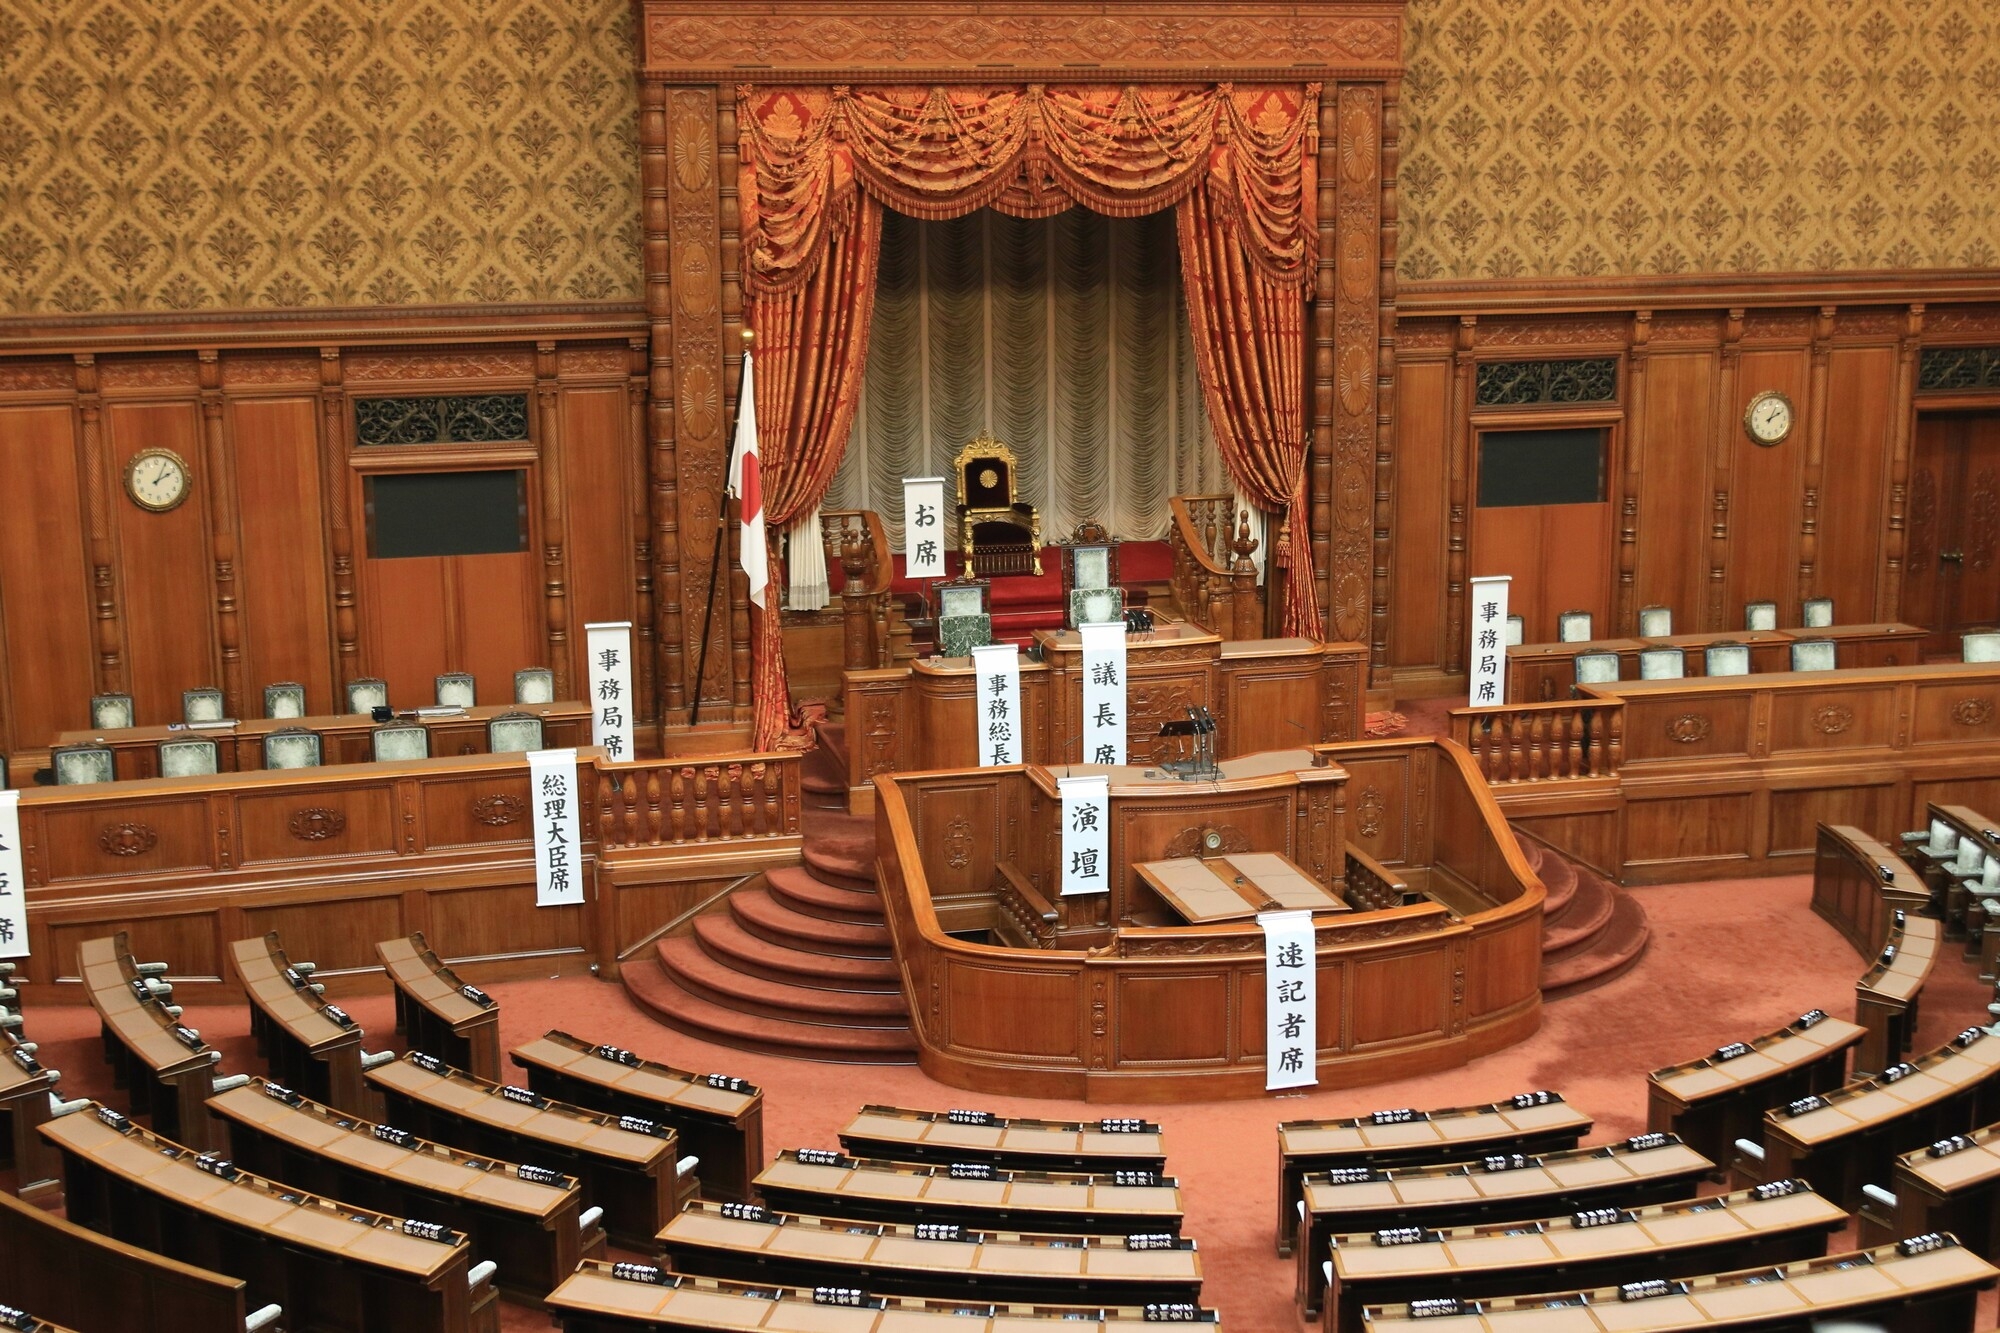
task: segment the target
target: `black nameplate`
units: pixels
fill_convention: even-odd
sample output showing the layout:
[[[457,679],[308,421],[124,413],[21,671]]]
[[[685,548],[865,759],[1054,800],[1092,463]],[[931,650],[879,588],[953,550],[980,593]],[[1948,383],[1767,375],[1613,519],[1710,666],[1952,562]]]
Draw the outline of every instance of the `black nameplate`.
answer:
[[[1129,1251],[1171,1250],[1177,1247],[1178,1239],[1171,1233],[1136,1233],[1125,1236],[1125,1248]]]
[[[356,1025],[355,1020],[348,1014],[337,1006],[330,1004],[325,1004],[320,1011],[331,1021],[343,1029],[353,1029]]]
[[[842,1154],[832,1150],[809,1148],[795,1149],[795,1160],[805,1164],[828,1166],[836,1166],[844,1164]]]
[[[302,1104],[305,1098],[285,1085],[267,1082],[262,1086],[266,1096],[287,1105],[296,1107]]]
[[[499,1095],[506,1100],[533,1107],[541,1107],[546,1105],[546,1098],[530,1089],[514,1085],[504,1085],[499,1090]]]
[[[111,1108],[100,1106],[96,1111],[99,1120],[109,1127],[120,1133],[124,1133],[130,1130],[132,1123],[125,1115]]]
[[[1926,1152],[1928,1156],[1934,1159],[1948,1156],[1975,1146],[1971,1139],[1963,1135],[1953,1135],[1934,1142],[1927,1147]]]
[[[402,1224],[402,1229],[405,1234],[420,1239],[443,1243],[449,1243],[450,1230],[442,1224],[414,1219],[405,1219]]]
[[[1953,1038],[1953,1044],[1961,1049],[1968,1047],[1987,1035],[1986,1030],[1978,1026],[1972,1026],[1963,1030]]]
[[[1825,1108],[1828,1104],[1824,1097],[1814,1094],[1794,1100],[1786,1106],[1785,1111],[1788,1117],[1796,1117],[1805,1115]]]
[[[1428,1119],[1428,1115],[1409,1108],[1399,1108],[1372,1112],[1369,1117],[1369,1122],[1374,1125],[1382,1126],[1414,1122],[1420,1119]]]
[[[1827,1018],[1828,1014],[1822,1009],[1815,1008],[1804,1013],[1794,1022],[1793,1027],[1803,1030],[1811,1028]]]
[[[766,1222],[771,1219],[768,1210],[760,1205],[738,1202],[725,1202],[720,1205],[720,1213],[727,1218],[757,1222]]]
[[[372,1133],[375,1138],[399,1147],[410,1148],[416,1141],[416,1137],[412,1132],[396,1127],[384,1124],[379,1124],[372,1127]]]
[[[592,1053],[600,1058],[631,1067],[636,1067],[641,1063],[640,1058],[632,1052],[614,1045],[602,1044],[595,1047]]]
[[[1739,1041],[1728,1044],[1716,1049],[1713,1057],[1720,1062],[1727,1062],[1751,1053],[1752,1048],[1747,1044]]]
[[[459,988],[459,993],[467,1000],[483,1008],[492,1008],[496,1003],[489,995],[475,987],[463,983]]]
[[[914,1230],[915,1236],[918,1240],[960,1242],[965,1240],[964,1227],[959,1224],[921,1222],[916,1224]]]
[[[1634,1220],[1631,1213],[1615,1207],[1604,1207],[1580,1211],[1572,1214],[1572,1224],[1577,1229],[1586,1229],[1628,1223]]]
[[[1438,1233],[1418,1226],[1404,1226],[1377,1230],[1373,1234],[1373,1243],[1379,1247],[1384,1247],[1435,1242],[1439,1238]]]
[[[1622,1284],[1619,1288],[1619,1299],[1624,1302],[1648,1300],[1677,1294],[1679,1289],[1676,1283],[1666,1279],[1654,1278]]]
[[[31,1075],[43,1072],[43,1068],[32,1054],[24,1049],[17,1047],[10,1051],[11,1058],[23,1072]]]
[[[1752,1198],[1759,1201],[1764,1201],[1798,1194],[1806,1191],[1809,1187],[1805,1181],[1797,1178],[1789,1178],[1753,1187],[1751,1191]]]
[[[306,979],[293,968],[289,966],[283,970],[282,977],[296,990],[305,988],[307,984]]]
[[[1660,1132],[1649,1132],[1628,1138],[1625,1142],[1626,1148],[1631,1151],[1647,1151],[1666,1146],[1675,1141],[1671,1135]]]
[[[998,1118],[990,1111],[963,1109],[952,1109],[947,1112],[947,1121],[952,1124],[971,1126],[993,1126]]]
[[[651,1137],[666,1137],[669,1132],[657,1122],[643,1117],[622,1115],[618,1119],[618,1129]]]
[[[193,1160],[197,1169],[225,1180],[235,1181],[241,1173],[228,1159],[211,1154],[201,1154]]]
[[[1190,1303],[1148,1303],[1143,1306],[1143,1322],[1195,1322],[1201,1319],[1201,1308]]]
[[[18,1308],[6,1305],[0,1305],[0,1327],[15,1330],[19,1333],[37,1333],[46,1327],[39,1319]]]
[[[406,1059],[411,1063],[432,1073],[443,1073],[447,1067],[441,1059],[427,1053],[414,1051],[407,1054]]]
[[[1894,912],[1893,918],[1894,926],[1900,930],[1906,926],[1907,922],[1907,913],[1904,909],[1899,909]]]
[[[753,1086],[743,1079],[716,1073],[707,1074],[703,1081],[711,1088],[738,1093],[749,1093]]]
[[[1885,946],[1878,956],[1878,964],[1883,965],[1892,964],[1897,956],[1897,947],[1893,944]]]
[[[991,1163],[954,1163],[948,1165],[949,1177],[953,1179],[991,1180],[995,1179],[995,1170]]]
[[[1564,1098],[1558,1093],[1546,1090],[1517,1094],[1507,1103],[1514,1109],[1528,1109],[1533,1107],[1561,1103]]]
[[[1432,1297],[1409,1301],[1408,1306],[1408,1316],[1413,1319],[1420,1319],[1455,1316],[1462,1314],[1464,1310],[1463,1304],[1458,1298],[1448,1297]]]
[[[1150,1187],[1157,1186],[1161,1183],[1159,1173],[1148,1170],[1115,1170],[1113,1174],[1113,1184],[1117,1186]]]
[[[812,1289],[813,1304],[855,1308],[862,1308],[868,1299],[862,1290],[854,1288],[817,1286]]]
[[[175,1025],[172,1030],[174,1035],[184,1045],[192,1050],[199,1051],[203,1049],[205,1045],[199,1031],[182,1025]]]
[[[618,1262],[612,1266],[612,1275],[620,1280],[658,1285],[668,1285],[670,1280],[664,1270],[657,1266],[630,1262]]]
[[[1951,1247],[1957,1243],[1953,1238],[1943,1233],[1929,1232],[1916,1236],[1907,1238],[1897,1242],[1896,1249],[1900,1255],[1907,1257]]]
[[[1502,1155],[1490,1155],[1483,1158],[1481,1164],[1484,1171],[1491,1173],[1524,1169],[1535,1163],[1528,1157],[1521,1154],[1506,1154]]]
[[[1880,1081],[1886,1084],[1892,1084],[1917,1072],[1916,1066],[1908,1062],[1900,1062],[1884,1069],[1879,1076]]]
[[[1099,1132],[1107,1134],[1133,1134],[1145,1132],[1145,1121],[1135,1118],[1111,1118],[1099,1120],[1097,1128]]]

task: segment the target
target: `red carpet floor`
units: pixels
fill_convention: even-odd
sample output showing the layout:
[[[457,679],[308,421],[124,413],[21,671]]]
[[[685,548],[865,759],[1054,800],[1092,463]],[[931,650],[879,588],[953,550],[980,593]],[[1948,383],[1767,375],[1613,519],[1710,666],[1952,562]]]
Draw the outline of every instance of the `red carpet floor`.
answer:
[[[636,1010],[619,986],[585,978],[491,984],[502,1005],[502,1046],[511,1047],[553,1026],[692,1070],[737,1073],[766,1089],[766,1147],[837,1146],[836,1133],[859,1105],[872,1101],[936,1108],[965,1106],[1058,1118],[1145,1115],[1165,1124],[1170,1169],[1179,1177],[1187,1206],[1186,1231],[1201,1244],[1205,1299],[1237,1333],[1300,1328],[1291,1301],[1291,1268],[1273,1254],[1277,1120],[1354,1114],[1389,1106],[1438,1107],[1483,1102],[1535,1088],[1557,1089],[1596,1119],[1594,1143],[1644,1130],[1646,1072],[1779,1027],[1811,1007],[1851,1017],[1861,959],[1809,909],[1805,876],[1651,888],[1638,890],[1653,928],[1652,947],[1633,971],[1582,996],[1549,1004],[1541,1030],[1527,1042],[1457,1070],[1356,1090],[1164,1107],[1056,1102],[972,1094],[935,1083],[915,1069],[811,1064],[717,1048],[665,1029]],[[88,1009],[37,1006],[29,997],[26,1029],[46,1063],[64,1070],[63,1092],[117,1099],[96,1046],[95,1020]],[[1984,1014],[1991,993],[1952,949],[1940,962],[1925,994],[1918,1050],[1930,1049]],[[258,1072],[243,1006],[191,1007],[184,1019],[222,1048],[227,1072]],[[394,1036],[391,1000],[382,995],[342,1001],[381,1048]],[[548,1327],[540,1312],[510,1306],[503,1325],[512,1331]]]

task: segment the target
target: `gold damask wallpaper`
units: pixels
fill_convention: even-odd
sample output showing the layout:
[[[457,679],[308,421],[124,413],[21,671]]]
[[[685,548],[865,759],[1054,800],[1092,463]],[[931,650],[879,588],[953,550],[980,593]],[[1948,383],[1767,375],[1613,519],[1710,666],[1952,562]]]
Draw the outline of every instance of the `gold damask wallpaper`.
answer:
[[[642,288],[628,0],[0,0],[0,310],[7,313],[638,300]],[[1400,186],[1402,277],[1451,279],[2000,266],[2000,0],[1410,0]]]
[[[642,286],[628,0],[0,0],[0,309],[19,314],[126,310],[636,300]]]
[[[1996,264],[1995,207],[2000,158],[2000,5],[1993,0],[1411,0],[1400,183],[1400,275],[1413,280],[1811,270],[1990,267]]]

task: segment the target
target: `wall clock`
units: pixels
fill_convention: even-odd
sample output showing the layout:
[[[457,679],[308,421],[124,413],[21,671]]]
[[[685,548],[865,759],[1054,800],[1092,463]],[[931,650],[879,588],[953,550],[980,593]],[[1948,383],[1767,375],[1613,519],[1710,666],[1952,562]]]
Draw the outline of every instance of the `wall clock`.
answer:
[[[1790,399],[1782,392],[1772,390],[1759,393],[1752,398],[1746,408],[1743,420],[1746,431],[1755,443],[1766,446],[1775,446],[1787,438],[1794,427],[1794,410]]]
[[[165,448],[154,447],[140,450],[129,461],[125,470],[125,487],[129,497],[136,505],[153,512],[164,512],[176,508],[188,497],[190,478],[188,465],[177,453]]]

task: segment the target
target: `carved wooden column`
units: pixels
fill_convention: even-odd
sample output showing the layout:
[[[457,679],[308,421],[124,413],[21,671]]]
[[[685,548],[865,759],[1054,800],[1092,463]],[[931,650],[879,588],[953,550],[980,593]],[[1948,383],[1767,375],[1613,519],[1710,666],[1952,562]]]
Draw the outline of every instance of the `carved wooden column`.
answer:
[[[1332,622],[1329,572],[1331,563],[1335,377],[1335,317],[1338,243],[1337,226],[1339,139],[1338,85],[1330,82],[1322,86],[1318,106],[1319,149],[1317,171],[1318,257],[1312,312],[1312,385],[1309,466],[1311,541],[1315,583],[1315,604],[1329,635]],[[1275,577],[1267,589],[1267,603],[1274,616],[1281,616],[1283,604]],[[1276,556],[1277,544],[1267,547],[1267,556]]]
[[[1830,375],[1830,347],[1837,307],[1822,306],[1815,322],[1812,345],[1799,551],[1798,596],[1801,608],[1804,601],[1814,595],[1817,565],[1817,510],[1824,477],[1824,455],[1828,426],[1827,398]]]
[[[1338,92],[1339,164],[1336,217],[1334,469],[1331,566],[1331,637],[1341,640],[1365,642],[1369,639],[1378,438],[1377,399],[1381,328],[1379,250],[1382,195],[1378,174],[1381,157],[1380,86],[1373,84],[1342,84]]]
[[[1399,156],[1399,83],[1393,80],[1383,86],[1378,261],[1378,342],[1376,384],[1376,443],[1373,536],[1373,572],[1369,688],[1387,690],[1392,683],[1389,661],[1389,604],[1391,580],[1396,389],[1396,268],[1398,248],[1396,179]]]
[[[1630,634],[1636,626],[1636,554],[1641,470],[1646,443],[1644,431],[1651,311],[1634,312],[1628,351],[1628,381],[1624,435],[1624,463],[1619,512],[1618,582],[1613,623],[1618,634]]]
[[[649,473],[657,663],[658,722],[662,725],[681,715],[685,702],[681,517],[675,440],[677,391],[673,351],[667,91],[658,81],[641,80],[639,126],[646,315],[649,322],[646,432]]]
[[[1234,558],[1231,568],[1233,591],[1233,621],[1230,636],[1241,641],[1262,637],[1263,613],[1258,601],[1257,576],[1252,556],[1259,543],[1251,534],[1247,510],[1240,517],[1237,530],[1231,544]]]
[[[1449,471],[1445,637],[1441,659],[1446,674],[1464,671],[1468,644],[1466,622],[1469,498],[1469,477],[1473,461],[1469,424],[1476,384],[1475,346],[1477,315],[1462,315],[1456,333],[1453,374],[1444,435]]]
[[[1711,482],[1713,499],[1709,546],[1708,587],[1701,628],[1712,632],[1727,628],[1728,620],[1724,603],[1728,561],[1730,484],[1731,462],[1736,442],[1733,428],[1745,310],[1738,308],[1729,310],[1721,349],[1716,404],[1713,419]]]
[[[650,448],[642,448],[638,459],[628,462],[628,475],[637,474],[631,487],[635,604],[635,722],[645,726],[656,726],[659,719],[656,616],[651,515],[652,486],[646,483],[645,475]],[[630,441],[646,442],[649,340],[635,337],[628,342],[629,359],[627,385]]]
[[[542,509],[545,633],[555,699],[573,698],[566,576],[566,541],[565,492],[557,350],[555,341],[537,341],[535,353],[535,396],[537,408],[537,438]]]
[[[1876,596],[1876,619],[1892,622],[1899,616],[1907,538],[1907,506],[1911,454],[1916,414],[1914,398],[1925,313],[1924,303],[1910,304],[1900,342],[1895,392],[1898,424],[1892,448],[1890,490],[1884,558]]]
[[[85,353],[74,356],[75,378],[86,491],[87,544],[91,561],[97,650],[96,679],[98,693],[125,693],[127,679],[123,657],[110,531],[108,468],[102,431],[102,405],[98,390],[98,369],[94,355]]]
[[[346,681],[362,676],[358,646],[353,535],[349,511],[349,482],[347,454],[347,405],[340,348],[324,346],[321,350],[322,457],[332,559],[335,620],[336,679],[333,683],[334,701],[342,700]]]
[[[725,387],[725,421],[732,421],[741,380],[744,340],[740,335],[744,329],[740,248],[741,238],[740,201],[738,197],[738,133],[735,102],[727,89],[717,97],[715,134],[717,149],[720,296]],[[750,614],[747,576],[742,573],[740,553],[741,523],[732,521],[728,529],[731,560],[725,568],[729,590],[730,696],[738,723],[748,723],[752,716]],[[774,588],[767,592],[767,603],[775,610],[778,604]],[[732,442],[726,437],[721,444],[726,458]]]
[[[226,717],[247,717],[244,687],[236,569],[237,500],[225,429],[219,355],[215,348],[198,349],[198,372],[210,518],[217,631]]]

